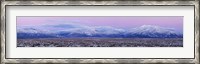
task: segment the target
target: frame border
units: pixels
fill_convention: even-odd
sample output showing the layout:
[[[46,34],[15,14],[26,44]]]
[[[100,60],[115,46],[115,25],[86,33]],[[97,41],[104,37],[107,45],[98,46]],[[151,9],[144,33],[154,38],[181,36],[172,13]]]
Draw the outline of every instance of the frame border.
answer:
[[[5,56],[5,59],[191,59],[195,59],[195,46],[194,48],[194,58],[8,58]],[[195,15],[195,6],[193,5],[150,5],[153,6],[193,6],[194,8],[194,17]],[[130,5],[80,5],[83,6],[132,6]],[[5,5],[5,27],[6,28],[6,26],[7,25],[6,22],[6,7],[9,6],[16,6],[14,5]],[[33,5],[36,6],[67,6],[65,5]],[[133,5],[136,6],[150,6],[148,5]],[[69,6],[81,6],[79,5],[66,5]],[[6,39],[7,35],[5,34],[5,44],[6,45]],[[194,37],[194,47],[195,45],[195,35]],[[196,30],[195,25],[196,21],[195,23],[194,21],[194,30],[195,28]],[[5,53],[6,54],[6,47],[7,46],[5,46]],[[32,5],[24,5],[27,6],[34,6]],[[25,6],[23,5],[16,5],[19,6]],[[29,16],[32,17],[36,17],[34,16]],[[195,30],[194,31],[194,36],[195,34]],[[5,30],[5,32],[6,33],[6,30],[6,29]],[[60,16],[63,17],[65,16]],[[195,17],[194,20],[195,22]]]
[[[199,64],[199,43],[200,39],[199,34],[199,11],[199,1],[164,1],[162,2],[158,1],[100,1],[100,5],[99,3],[98,5],[99,1],[39,1],[1,1],[1,48],[0,53],[1,51],[1,56],[0,60],[2,64],[9,63],[48,63],[87,63],[192,63]],[[195,14],[194,15],[194,27],[195,31],[194,36],[195,41],[194,46],[195,53],[193,54],[195,55],[194,58],[6,58],[6,19],[6,6],[194,6],[194,13],[197,13]],[[132,3],[134,4],[128,2],[140,2],[140,4]],[[114,4],[111,2],[117,2],[118,4],[115,3]],[[81,2],[85,3],[83,4],[79,3]],[[124,4],[119,4],[120,2],[121,2]],[[146,2],[142,4],[141,3],[141,2]],[[60,2],[65,2],[64,4]],[[42,4],[39,2],[43,2]],[[176,3],[175,3],[172,2],[178,2]],[[171,3],[172,3],[174,4],[168,4]],[[57,61],[58,59],[60,61]],[[70,2],[72,3],[67,3]],[[122,2],[126,2],[124,3]],[[54,61],[55,59],[56,61]],[[104,3],[101,3],[102,2]],[[63,61],[64,60],[66,61]],[[126,62],[127,61],[129,62]]]

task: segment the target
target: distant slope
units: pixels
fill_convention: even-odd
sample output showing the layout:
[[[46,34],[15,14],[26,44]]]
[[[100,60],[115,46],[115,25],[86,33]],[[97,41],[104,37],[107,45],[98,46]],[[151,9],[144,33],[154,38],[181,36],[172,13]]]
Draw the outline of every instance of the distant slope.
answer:
[[[75,37],[100,37],[117,38],[182,38],[183,36],[182,34],[175,31],[175,29],[162,27],[149,25],[145,25],[138,27],[130,29],[121,29],[108,26],[94,26],[94,27],[82,25],[76,24],[60,24],[58,25],[51,25],[33,26],[17,26],[17,38],[21,39],[26,38],[52,38]]]

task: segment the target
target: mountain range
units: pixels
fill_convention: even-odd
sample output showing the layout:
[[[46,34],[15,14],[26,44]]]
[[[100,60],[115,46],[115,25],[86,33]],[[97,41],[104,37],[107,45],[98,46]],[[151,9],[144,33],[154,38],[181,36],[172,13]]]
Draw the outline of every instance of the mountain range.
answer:
[[[130,28],[132,29],[127,29],[117,28],[109,26],[89,26],[77,24],[68,23],[68,24],[49,25],[31,26],[17,26],[17,38],[21,39],[28,38],[67,38],[84,37],[93,37],[110,38],[183,38],[183,34],[176,31],[174,30],[176,29],[151,25],[143,25],[138,27]]]

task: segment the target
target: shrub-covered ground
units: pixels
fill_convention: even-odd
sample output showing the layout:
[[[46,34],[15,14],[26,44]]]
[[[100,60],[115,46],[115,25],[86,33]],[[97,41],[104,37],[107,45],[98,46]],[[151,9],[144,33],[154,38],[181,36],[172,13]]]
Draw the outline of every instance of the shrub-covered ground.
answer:
[[[183,47],[183,39],[181,38],[43,38],[39,39],[17,39],[17,47]]]

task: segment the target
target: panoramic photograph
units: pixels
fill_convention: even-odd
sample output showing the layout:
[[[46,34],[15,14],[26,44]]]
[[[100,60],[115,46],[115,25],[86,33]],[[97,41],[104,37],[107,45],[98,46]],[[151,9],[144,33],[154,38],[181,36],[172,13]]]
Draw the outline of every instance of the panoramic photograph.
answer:
[[[16,28],[17,32],[17,47],[183,47],[183,16],[17,16],[17,21],[16,19],[17,24]]]

